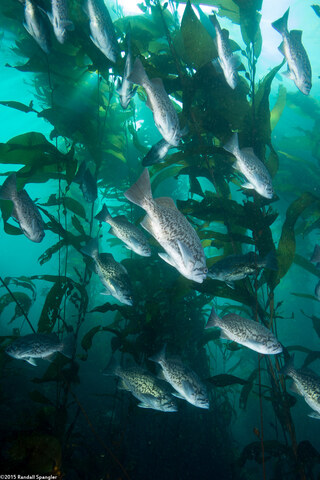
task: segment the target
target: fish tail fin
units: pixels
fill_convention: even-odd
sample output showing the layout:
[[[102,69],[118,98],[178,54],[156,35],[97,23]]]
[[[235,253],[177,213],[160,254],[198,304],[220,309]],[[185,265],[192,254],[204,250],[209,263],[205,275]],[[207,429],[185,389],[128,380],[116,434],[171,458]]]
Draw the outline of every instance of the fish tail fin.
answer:
[[[264,264],[266,268],[270,269],[275,271],[278,270],[278,265],[276,256],[274,251],[270,251],[266,256],[264,259]]]
[[[207,323],[205,329],[213,327],[218,326],[219,320],[220,322],[220,318],[217,314],[215,310],[214,306],[213,306]]]
[[[282,34],[287,31],[287,27],[289,11],[289,7],[282,17],[275,21],[271,24],[273,28],[279,32],[281,34]]]
[[[152,200],[152,196],[149,172],[146,167],[139,178],[124,194],[127,199],[133,203],[137,204],[143,208],[146,199]]]
[[[105,204],[104,204],[101,210],[95,217],[98,221],[103,222],[109,223],[108,222],[113,219],[112,218]]]
[[[84,254],[93,258],[96,258],[98,255],[99,250],[98,237],[90,239],[90,240],[85,246],[81,248],[81,252]]]
[[[312,261],[310,262],[320,263],[320,245],[316,244],[314,248],[314,251],[310,261]]]
[[[149,83],[149,79],[146,73],[143,65],[140,59],[136,57],[131,73],[128,78],[128,80],[138,85],[143,86],[147,83]]]
[[[61,353],[68,358],[72,358],[75,346],[75,337],[73,333],[69,333],[62,341],[62,348]]]
[[[239,150],[238,133],[235,132],[228,141],[223,147],[225,150],[235,155],[235,153]]]
[[[16,175],[17,174],[13,173],[7,177],[2,186],[0,189],[0,199],[5,200],[12,200],[17,194],[16,179]]]
[[[120,366],[120,364],[118,360],[117,360],[115,356],[112,356],[108,364],[104,370],[102,371],[103,375],[111,376],[112,375],[116,375],[119,370]]]
[[[158,363],[160,363],[165,360],[166,352],[166,344],[164,344],[162,348],[159,352],[152,356],[148,358],[151,361]]]
[[[289,375],[289,376],[293,373],[294,369],[294,355],[291,355],[284,365],[279,371],[280,374],[285,375]]]

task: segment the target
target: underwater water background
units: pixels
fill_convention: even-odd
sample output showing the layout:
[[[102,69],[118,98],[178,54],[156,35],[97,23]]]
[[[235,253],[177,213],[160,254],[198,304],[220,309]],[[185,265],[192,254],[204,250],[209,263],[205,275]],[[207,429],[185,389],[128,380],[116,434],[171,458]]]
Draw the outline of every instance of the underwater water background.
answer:
[[[319,97],[320,3],[316,1],[226,0],[187,3],[147,1],[141,3],[104,1],[110,12],[122,54],[114,64],[90,40],[88,17],[77,0],[68,0],[69,16],[75,25],[63,44],[58,43],[50,26],[51,51],[47,56],[23,27],[24,7],[20,1],[2,0],[0,6],[0,125],[0,183],[16,171],[18,189],[24,188],[40,210],[46,226],[42,243],[30,242],[11,217],[12,202],[0,199],[1,219],[0,352],[1,383],[0,398],[1,474],[56,474],[59,478],[76,479],[308,479],[320,479],[320,444],[318,419],[310,417],[310,408],[301,396],[291,391],[292,380],[278,372],[293,354],[294,364],[320,374],[320,307],[315,291],[320,275],[317,264],[310,261],[320,234],[320,106]],[[200,237],[209,269],[220,258],[253,251],[262,258],[274,251],[278,270],[263,269],[231,285],[207,277],[202,284],[191,281],[157,256],[164,249],[146,232],[153,253],[147,258],[126,249],[122,241],[108,232],[110,226],[93,218],[105,203],[113,216],[124,215],[137,226],[145,213],[123,195],[142,173],[144,156],[162,137],[146,104],[146,91],[140,86],[126,111],[121,107],[115,81],[123,76],[130,21],[132,57],[140,57],[150,78],[161,77],[178,114],[181,128],[188,127],[177,147],[171,149],[161,163],[148,166],[154,197],[170,196]],[[206,384],[211,408],[201,409],[179,398],[177,413],[139,407],[136,399],[116,376],[102,375],[111,358],[116,358],[126,369],[138,364],[156,377],[162,369],[149,359],[166,344],[169,355],[178,355]],[[287,350],[279,355],[264,355],[219,336],[218,329],[205,329],[213,304],[220,316],[233,312],[268,326]],[[300,92],[292,80],[283,75],[287,67],[278,48],[282,36],[270,25],[290,7],[288,28],[303,30],[302,40],[312,67],[312,86],[309,96]],[[9,356],[5,350],[18,337],[33,333],[18,304],[22,307],[35,331],[44,333],[57,332],[62,342],[71,331],[75,334],[75,348],[71,359],[58,353],[49,362],[42,358],[36,366]],[[82,247],[99,235],[99,252],[109,253],[125,267],[132,282],[133,306],[128,306],[111,296],[102,296],[103,286]],[[223,148],[233,132],[238,132],[242,147],[251,147],[270,172],[275,194],[271,200],[242,187],[244,177],[231,167],[235,158]],[[213,63],[218,51],[196,6],[208,17],[214,7],[221,27],[226,29],[241,60],[235,90],[228,86],[222,73]],[[75,174],[83,161],[97,180],[98,196],[94,202],[87,202]],[[34,3],[49,11],[50,1],[38,0]]]

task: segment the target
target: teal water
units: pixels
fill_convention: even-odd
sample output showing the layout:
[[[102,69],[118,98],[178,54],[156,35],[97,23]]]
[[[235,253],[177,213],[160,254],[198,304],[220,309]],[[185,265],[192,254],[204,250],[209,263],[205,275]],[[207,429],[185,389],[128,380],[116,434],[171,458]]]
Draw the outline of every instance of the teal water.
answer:
[[[0,200],[2,218],[0,227],[1,263],[0,307],[1,325],[1,463],[1,474],[54,474],[67,479],[197,479],[318,479],[320,474],[318,420],[309,416],[311,409],[302,396],[290,391],[293,381],[278,372],[293,354],[295,367],[309,369],[320,376],[319,358],[320,310],[315,288],[319,281],[320,270],[311,257],[320,235],[319,138],[319,17],[311,2],[208,1],[200,6],[206,16],[214,7],[221,27],[227,29],[240,60],[237,87],[233,90],[226,82],[223,72],[211,63],[218,54],[214,39],[207,33],[205,20],[199,16],[195,5],[172,2],[104,2],[110,12],[121,53],[114,64],[90,40],[89,18],[78,1],[68,0],[69,16],[75,26],[62,45],[55,39],[52,27],[44,17],[52,43],[50,54],[45,54],[24,27],[24,4],[5,0],[0,5],[1,44],[0,53],[1,88],[0,183],[16,171],[18,189],[24,188],[41,211],[46,233],[40,244],[30,241],[12,217],[12,201]],[[201,284],[191,280],[157,256],[166,248],[139,226],[146,212],[126,199],[124,192],[138,180],[144,168],[142,162],[148,150],[162,138],[146,102],[146,91],[141,85],[125,111],[120,105],[115,79],[123,77],[129,21],[133,59],[139,56],[150,78],[160,77],[175,109],[181,129],[187,128],[178,145],[169,151],[163,162],[148,166],[154,198],[165,196],[172,198],[201,241],[208,268],[229,255],[255,251],[256,259],[274,251],[277,259],[277,270],[263,269],[232,285],[207,277]],[[148,359],[167,344],[168,356],[179,356],[184,366],[190,366],[206,385],[211,408],[200,409],[185,400],[177,398],[178,412],[165,412],[150,408],[139,408],[139,402],[118,377],[102,375],[111,358],[116,358],[125,370],[137,364],[158,378],[162,368]],[[261,323],[273,331],[285,349],[280,355],[263,355],[241,344],[220,338],[218,329],[204,330],[213,304],[220,317],[231,312]],[[302,30],[302,42],[312,66],[312,89],[306,96],[284,74],[287,64],[276,70],[284,58],[278,50],[282,36],[270,25],[290,7],[288,28]],[[37,368],[6,353],[6,348],[18,338],[32,333],[31,325],[36,332],[57,333],[62,342],[71,331],[76,336],[71,359],[58,353],[49,360],[39,359]],[[251,147],[271,174],[274,194],[271,200],[241,186],[245,177],[232,167],[235,157],[222,148],[234,132],[238,132],[241,148]],[[80,249],[99,235],[99,252],[109,253],[127,270],[134,305],[126,305],[111,295],[101,295],[106,289],[96,272],[97,266]],[[123,215],[144,233],[152,250],[148,258],[135,253],[94,218],[105,202],[112,216]],[[82,161],[97,179],[98,196],[94,202],[86,201],[75,175]],[[35,5],[50,11],[50,1],[36,1]]]

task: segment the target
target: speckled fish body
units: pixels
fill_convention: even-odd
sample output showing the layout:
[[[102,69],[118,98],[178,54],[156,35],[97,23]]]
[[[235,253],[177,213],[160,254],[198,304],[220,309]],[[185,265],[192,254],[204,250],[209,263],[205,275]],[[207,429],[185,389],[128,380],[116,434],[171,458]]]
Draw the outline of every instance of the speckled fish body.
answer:
[[[312,412],[308,415],[314,418],[320,418],[320,377],[314,373],[308,370],[300,369],[295,369],[293,365],[293,358],[291,358],[280,371],[282,373],[289,376],[293,379],[296,391],[301,395],[302,395],[307,404],[312,408]]]
[[[207,409],[209,408],[209,401],[206,387],[197,374],[183,363],[180,358],[166,358],[165,349],[164,347],[160,353],[149,359],[158,363],[159,363],[162,369],[164,377],[177,392],[176,396],[180,397],[197,407]]]
[[[132,297],[132,289],[130,279],[127,271],[123,265],[115,261],[112,255],[107,253],[98,253],[98,239],[91,239],[87,245],[81,249],[82,253],[91,257],[92,257],[95,263],[95,270],[107,291],[102,294],[111,295],[122,303],[132,306],[133,302]]]
[[[151,256],[151,249],[147,239],[141,230],[137,227],[128,221],[125,216],[121,216],[111,217],[110,213],[104,204],[102,209],[95,217],[97,220],[109,223],[111,227],[109,233],[115,236],[124,242],[127,248],[142,256]]]
[[[5,181],[0,190],[0,198],[6,200],[11,200],[14,206],[13,208],[12,215],[18,222],[21,229],[25,236],[35,243],[38,243],[42,241],[45,235],[44,228],[44,223],[38,209],[25,190],[20,190],[18,193],[16,186],[16,174],[12,173]]]
[[[91,34],[90,38],[97,47],[111,62],[115,63],[120,52],[120,49],[117,40],[114,27],[108,10],[103,0],[87,0],[85,8],[90,20],[90,28]]]
[[[312,85],[312,76],[311,65],[307,54],[302,42],[302,30],[291,30],[289,33],[287,26],[289,11],[289,7],[283,16],[283,17],[272,23],[273,28],[281,34],[283,38],[283,42],[280,46],[279,49],[286,59],[288,66],[288,70],[285,75],[292,79],[297,87],[303,94],[308,95],[310,92]]]
[[[118,79],[117,86],[117,92],[120,98],[120,103],[123,109],[127,109],[129,105],[131,100],[135,94],[138,87],[133,87],[133,83],[128,79],[132,71],[133,66],[133,62],[131,50],[131,36],[130,29],[126,36],[127,42],[127,52],[125,62],[125,66],[122,81]]]
[[[169,389],[166,384],[149,373],[145,370],[137,366],[128,368],[123,368],[119,365],[115,365],[104,374],[113,374],[119,376],[122,381],[121,388],[130,391],[134,397],[142,402],[138,405],[141,408],[149,408],[166,412],[174,412],[178,410],[177,404],[175,400],[172,396]]]
[[[180,142],[182,134],[177,114],[172,102],[166,92],[161,79],[157,78],[150,80],[147,75],[140,59],[136,58],[129,80],[143,87],[148,95],[147,105],[151,108],[156,126],[164,139],[173,146],[177,146]]]
[[[215,42],[217,47],[219,63],[222,69],[225,79],[230,87],[233,89],[235,88],[238,82],[238,77],[237,66],[239,65],[239,61],[238,57],[234,55],[230,47],[229,40],[229,33],[226,29],[222,30],[218,21],[215,14],[210,17],[214,26],[216,34],[215,38]]]
[[[258,193],[264,197],[270,199],[272,198],[274,194],[271,177],[266,167],[254,153],[253,148],[247,148],[239,149],[238,134],[234,133],[228,142],[222,147],[227,151],[233,154],[236,158],[236,162],[233,167],[244,175],[248,182],[243,184],[242,187],[248,189],[253,189]]]
[[[164,197],[153,199],[151,191],[150,179],[149,174],[146,168],[136,183],[128,190],[124,194],[129,200],[143,208],[148,213],[141,224],[159,243],[167,253],[160,253],[159,256],[168,263],[177,269],[182,275],[201,284],[206,277],[207,270],[204,251],[199,238],[196,232],[183,215],[179,212],[171,198]]]
[[[73,22],[68,19],[68,11],[67,0],[51,0],[52,8],[51,13],[48,13],[48,17],[53,27],[54,32],[56,37],[59,42],[63,44],[66,39],[68,30],[73,30],[74,28]]]
[[[25,4],[24,15],[25,18],[24,25],[25,28],[38,44],[43,51],[48,55],[50,51],[50,36],[49,31],[44,21],[42,14],[36,4],[31,0],[25,0]]]
[[[20,337],[8,346],[6,350],[6,353],[14,358],[24,360],[33,365],[36,366],[35,359],[44,359],[59,351],[66,356],[71,358],[73,349],[74,339],[73,334],[66,337],[64,340],[60,341],[58,337],[55,333],[46,334],[40,333],[31,334]]]
[[[213,327],[219,327],[222,331],[222,337],[236,342],[250,349],[262,354],[276,354],[281,353],[283,349],[282,346],[273,333],[264,326],[259,323],[235,314],[228,314],[221,318],[217,316],[217,315],[213,306],[206,328]]]
[[[265,257],[257,255],[253,252],[248,252],[247,254],[239,255],[230,255],[218,261],[209,268],[208,273],[208,277],[225,282],[229,284],[235,281],[243,279],[250,275],[255,273],[260,269],[266,267],[275,270],[277,269],[277,264],[275,256],[273,252],[271,252]]]

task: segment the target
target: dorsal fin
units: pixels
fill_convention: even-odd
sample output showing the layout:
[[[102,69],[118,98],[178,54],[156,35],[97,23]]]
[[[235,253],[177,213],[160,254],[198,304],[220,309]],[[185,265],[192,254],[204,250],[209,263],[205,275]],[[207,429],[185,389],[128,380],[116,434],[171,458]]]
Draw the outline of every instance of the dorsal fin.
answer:
[[[157,201],[155,202],[160,205],[168,208],[177,209],[177,208],[172,198],[168,197],[159,197],[153,200]]]
[[[222,29],[222,34],[225,39],[229,39],[229,31],[226,29]]]

